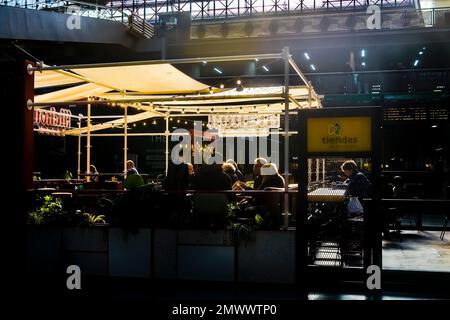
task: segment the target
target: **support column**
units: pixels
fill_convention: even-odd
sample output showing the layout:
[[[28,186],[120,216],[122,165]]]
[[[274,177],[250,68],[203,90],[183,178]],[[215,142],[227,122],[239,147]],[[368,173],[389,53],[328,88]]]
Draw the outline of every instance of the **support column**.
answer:
[[[123,150],[124,154],[123,159],[124,157],[124,167],[123,171],[124,175],[124,179],[127,178],[127,154],[128,150],[127,143],[128,134],[127,132],[128,126],[127,111],[128,105],[125,105],[124,110],[124,146]]]
[[[284,203],[284,217],[283,222],[284,228],[288,229],[289,221],[289,177],[290,179],[289,170],[289,102],[289,60],[290,56],[288,47],[283,47],[284,69],[284,103],[285,107],[284,114],[284,173],[285,184]]]
[[[77,154],[77,179],[80,179],[81,175],[81,134],[76,138],[78,139]],[[78,120],[78,128],[81,129],[81,128],[82,122],[81,124],[82,119],[81,115],[79,115]]]
[[[165,118],[165,169],[166,177],[168,172],[169,158],[169,116],[168,114]]]
[[[325,176],[326,172],[325,165],[325,158],[323,158],[322,161],[322,182],[325,183]]]
[[[90,158],[91,138],[91,104],[87,104],[87,132],[86,139],[87,137],[86,150],[86,181],[89,182],[90,180]],[[90,97],[88,97],[88,101],[90,101]]]
[[[320,181],[320,159],[316,159],[316,177],[315,181],[318,182]]]

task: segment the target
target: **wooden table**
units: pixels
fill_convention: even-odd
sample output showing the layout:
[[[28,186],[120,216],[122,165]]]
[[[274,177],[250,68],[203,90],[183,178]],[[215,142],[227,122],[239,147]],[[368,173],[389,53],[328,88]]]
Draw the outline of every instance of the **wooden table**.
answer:
[[[345,198],[345,192],[346,190],[341,189],[323,188],[319,188],[315,190],[308,193],[308,201],[313,202],[343,202]]]

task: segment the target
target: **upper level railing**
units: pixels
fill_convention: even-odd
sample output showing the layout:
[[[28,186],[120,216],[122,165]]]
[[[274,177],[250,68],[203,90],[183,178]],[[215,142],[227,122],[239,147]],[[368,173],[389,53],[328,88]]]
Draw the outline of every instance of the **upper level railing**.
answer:
[[[12,6],[21,8],[39,10],[79,15],[84,17],[88,17],[104,19],[126,23],[128,22],[128,17],[133,13],[126,9],[123,10],[110,6],[99,5],[94,3],[79,1],[45,0],[0,0],[0,5]]]
[[[297,14],[301,12],[328,11],[363,11],[370,5],[376,5],[382,8],[414,8],[414,0],[122,0],[104,1],[100,0],[70,1],[48,0],[0,0],[0,5],[4,5],[41,10],[49,10],[63,12],[70,6],[79,6],[81,11],[82,15],[125,22],[126,17],[134,13],[151,23],[158,23],[161,15],[182,12],[188,12],[192,20],[208,20],[283,14]]]
[[[28,9],[48,11],[86,17],[103,19],[120,22],[128,26],[130,30],[144,37],[149,38],[155,35],[154,27],[136,13],[126,8],[116,8],[111,5],[107,6],[96,3],[77,1],[47,0],[0,0],[0,5],[5,5]]]
[[[224,20],[236,18],[263,17],[273,17],[279,15],[291,15],[305,14],[322,16],[323,12],[334,13],[333,17],[342,13],[344,17],[352,15],[355,11],[365,15],[368,5],[376,5],[383,9],[387,9],[391,12],[402,10],[406,10],[419,17],[421,22],[420,27],[450,27],[450,8],[415,9],[414,0],[282,0],[138,0],[103,1],[95,0],[75,1],[49,0],[0,0],[0,7],[4,5],[37,10],[41,10],[80,15],[86,17],[91,17],[110,20],[128,24],[131,16],[140,17],[141,22],[153,25],[157,25],[161,23],[176,24],[178,13],[186,14],[193,21],[209,21]]]

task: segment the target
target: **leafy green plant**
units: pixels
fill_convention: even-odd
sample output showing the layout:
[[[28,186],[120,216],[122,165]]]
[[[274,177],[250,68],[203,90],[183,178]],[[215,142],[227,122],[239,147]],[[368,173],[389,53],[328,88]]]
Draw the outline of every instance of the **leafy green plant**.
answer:
[[[240,210],[239,203],[237,202],[231,202],[227,204],[226,212],[227,220],[230,223],[235,222],[237,219],[237,212],[241,211]]]
[[[86,213],[83,213],[82,216],[82,220],[83,218],[81,225],[86,225],[90,227],[92,227],[96,225],[97,224],[101,224],[106,223],[105,216],[106,215],[98,215]]]
[[[66,213],[63,207],[62,199],[56,198],[49,195],[37,199],[40,204],[34,211],[29,212],[27,216],[28,224],[37,226],[42,225],[48,225],[60,223],[63,219]]]
[[[265,221],[264,220],[260,214],[256,214],[255,217],[255,221],[256,225],[260,226],[264,224]]]

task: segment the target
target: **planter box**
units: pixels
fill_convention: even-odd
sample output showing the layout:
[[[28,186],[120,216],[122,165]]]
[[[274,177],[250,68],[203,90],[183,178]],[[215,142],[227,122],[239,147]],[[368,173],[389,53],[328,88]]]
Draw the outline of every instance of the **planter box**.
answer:
[[[137,233],[125,233],[121,228],[109,228],[109,274],[112,276],[149,278],[151,275],[151,229],[139,229]]]
[[[154,262],[154,277],[157,279],[177,279],[177,230],[161,229],[154,229],[154,256],[153,254]]]
[[[235,275],[235,250],[234,246],[228,245],[229,233],[219,230],[214,232],[207,230],[180,230],[178,235],[177,256],[177,271],[179,279],[188,280],[221,281],[234,281]]]
[[[57,227],[30,227],[27,231],[27,247],[26,251],[27,267],[27,271],[41,273],[53,273],[60,272],[63,270],[62,237],[62,229]]]
[[[104,226],[99,227],[83,228],[64,228],[63,231],[62,244],[64,252],[64,261],[65,265],[77,265],[80,267],[82,274],[93,275],[108,275],[108,228]]]
[[[255,231],[250,234],[250,238],[247,242],[241,241],[238,248],[238,280],[242,282],[271,283],[294,283],[295,279],[295,232],[285,231]]]

